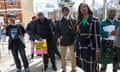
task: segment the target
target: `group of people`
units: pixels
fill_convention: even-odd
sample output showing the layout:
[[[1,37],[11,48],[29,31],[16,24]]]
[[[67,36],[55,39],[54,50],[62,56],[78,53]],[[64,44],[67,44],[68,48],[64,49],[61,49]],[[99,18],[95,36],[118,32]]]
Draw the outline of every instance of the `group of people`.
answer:
[[[11,49],[12,53],[16,65],[17,71],[15,72],[21,72],[21,68],[22,68],[20,60],[18,56],[18,52],[22,58],[22,59],[25,70],[25,72],[30,72],[29,64],[26,56],[25,49],[26,48],[23,39],[26,32],[28,33],[30,37],[31,47],[31,56],[32,60],[34,58],[34,54],[35,40],[42,41],[43,39],[47,39],[48,53],[43,55],[44,69],[46,71],[48,67],[49,57],[50,59],[52,64],[52,68],[55,72],[57,70],[55,56],[55,54],[59,56],[61,60],[61,64],[62,72],[66,72],[66,56],[67,50],[69,47],[72,68],[71,72],[76,72],[76,66],[80,67],[82,69],[86,72],[97,72],[96,68],[97,63],[99,63],[102,65],[101,70],[101,72],[105,72],[107,64],[112,63],[113,63],[113,72],[117,72],[117,69],[119,69],[120,56],[119,54],[120,48],[114,44],[115,39],[111,37],[113,37],[120,36],[119,32],[117,35],[116,32],[117,28],[119,28],[120,22],[119,20],[115,18],[116,14],[116,10],[115,8],[111,8],[107,10],[107,18],[104,20],[100,22],[99,18],[95,17],[87,4],[83,3],[81,3],[78,8],[78,20],[73,19],[70,17],[69,16],[70,10],[68,7],[64,7],[60,10],[62,10],[63,17],[59,20],[55,22],[55,23],[45,17],[43,13],[41,12],[38,13],[37,16],[33,16],[32,19],[25,30],[22,25],[18,24],[15,23],[16,16],[13,14],[9,14],[8,17],[10,23],[9,24],[6,29],[6,35],[9,36],[9,49]],[[60,39],[60,54],[57,48],[57,39]],[[109,31],[104,28],[108,26],[116,27],[112,30],[114,31]]]

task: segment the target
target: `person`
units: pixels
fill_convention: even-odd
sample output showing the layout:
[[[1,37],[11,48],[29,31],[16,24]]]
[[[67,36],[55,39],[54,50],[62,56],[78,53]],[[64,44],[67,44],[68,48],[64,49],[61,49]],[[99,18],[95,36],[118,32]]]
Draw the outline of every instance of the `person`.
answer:
[[[115,32],[116,34],[115,29],[116,27],[117,29],[117,25],[118,27],[120,23],[116,18],[115,20],[116,13],[116,9],[114,8],[109,8],[107,12],[107,16],[106,20],[102,21],[100,25],[101,25],[101,29],[102,43],[101,53],[100,62],[102,65],[101,71],[104,72],[106,71],[106,68],[107,64],[112,63],[113,63],[113,72],[117,72],[117,50],[115,49],[120,49],[115,47],[114,46],[113,42],[114,44],[114,39],[109,37],[111,36],[115,36]],[[105,28],[110,26],[114,28],[112,29],[110,30],[112,31],[107,31]]]
[[[77,66],[81,68],[86,72],[94,72],[94,71],[96,72],[94,67],[95,65],[95,64],[97,57],[99,57],[100,40],[100,36],[99,23],[99,19],[96,17],[94,17],[92,12],[87,4],[83,3],[82,2],[79,6],[78,11],[78,22],[75,26],[75,30],[77,34],[76,33],[77,37],[76,52],[77,58],[76,56],[77,62]]]
[[[115,50],[116,54],[116,57],[117,61],[116,59],[117,63],[117,69],[120,69],[120,25],[119,25],[118,25],[115,30],[115,38],[113,44],[114,47],[116,51]],[[120,24],[120,21],[118,21],[119,23]]]
[[[44,70],[46,71],[48,67],[48,59],[50,58],[52,63],[52,67],[55,72],[57,70],[55,58],[55,54],[53,46],[51,40],[52,42],[52,32],[50,28],[50,24],[53,24],[51,20],[49,20],[46,18],[45,18],[43,13],[41,12],[39,12],[37,16],[38,16],[38,20],[36,20],[34,26],[33,24],[33,28],[32,31],[35,39],[38,40],[46,39],[47,41],[48,50],[48,54],[44,54],[43,56],[44,64]]]
[[[8,13],[8,18],[10,22],[6,29],[6,35],[9,36],[9,48],[11,51],[16,65],[17,71],[15,72],[22,72],[22,68],[21,63],[19,57],[19,52],[20,54],[20,55],[22,59],[25,71],[26,72],[30,72],[29,65],[26,55],[25,49],[25,45],[23,41],[24,36],[25,32],[25,31],[22,25],[21,24],[17,24],[15,23],[16,17],[16,15],[12,13],[10,13],[9,15]]]
[[[120,20],[120,15],[118,15],[118,20]]]
[[[31,45],[31,59],[35,58],[34,57],[34,49],[35,45],[34,38],[31,34],[32,34],[32,28],[35,20],[36,21],[37,20],[37,16],[33,16],[32,19],[33,20],[29,22],[27,26],[26,31],[29,35],[31,37],[29,38]]]
[[[58,24],[56,26],[57,35],[60,39],[60,43],[61,47],[60,49],[61,53],[61,59],[62,61],[61,62],[63,70],[62,72],[66,72],[66,59],[65,61],[67,49],[69,48],[71,55],[70,54],[71,58],[72,70],[71,72],[76,72],[76,62],[74,48],[74,34],[75,36],[74,31],[74,24],[77,22],[69,17],[68,19],[69,13],[70,11],[68,7],[64,7],[63,6],[62,11],[63,16],[61,20],[59,20]]]
[[[6,32],[5,25],[3,25],[1,29],[1,36],[2,42],[5,42],[6,40]]]
[[[50,23],[50,28],[52,32],[52,44],[54,49],[55,55],[56,55],[60,58],[58,59],[61,59],[61,57],[60,53],[58,49],[58,45],[57,47],[58,43],[57,39],[58,39],[56,34],[57,34],[55,27],[55,25],[51,24]]]

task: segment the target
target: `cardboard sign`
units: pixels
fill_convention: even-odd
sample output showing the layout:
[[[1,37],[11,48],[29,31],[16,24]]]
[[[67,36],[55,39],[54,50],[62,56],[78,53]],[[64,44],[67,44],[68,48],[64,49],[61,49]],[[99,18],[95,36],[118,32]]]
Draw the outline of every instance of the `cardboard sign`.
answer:
[[[37,55],[46,54],[48,54],[47,45],[46,39],[41,40],[43,41],[35,41],[36,51]]]

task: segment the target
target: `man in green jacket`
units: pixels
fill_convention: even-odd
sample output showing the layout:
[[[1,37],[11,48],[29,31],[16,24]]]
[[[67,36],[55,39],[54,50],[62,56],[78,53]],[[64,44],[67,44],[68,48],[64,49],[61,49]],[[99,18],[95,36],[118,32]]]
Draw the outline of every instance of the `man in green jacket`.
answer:
[[[107,15],[107,19],[101,22],[101,30],[102,42],[101,40],[102,44],[101,53],[100,61],[102,65],[101,72],[105,72],[107,64],[113,63],[113,72],[117,72],[117,62],[118,62],[117,58],[119,57],[117,51],[118,49],[120,52],[120,49],[115,47],[113,44],[115,36],[116,36],[116,31],[115,31],[118,26],[120,25],[120,20],[119,22],[116,18],[115,20],[116,13],[116,9],[110,8],[112,9],[108,9]]]

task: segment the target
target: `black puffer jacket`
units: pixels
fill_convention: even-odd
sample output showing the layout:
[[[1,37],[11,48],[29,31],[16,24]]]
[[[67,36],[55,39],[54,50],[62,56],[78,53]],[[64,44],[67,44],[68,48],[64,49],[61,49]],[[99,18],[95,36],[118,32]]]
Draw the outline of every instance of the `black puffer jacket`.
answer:
[[[32,35],[34,35],[34,38],[37,40],[41,38],[49,40],[53,39],[50,37],[52,37],[52,33],[49,25],[51,22],[51,21],[45,18],[44,22],[41,22],[39,19],[35,21],[35,25],[34,23],[32,30]]]
[[[47,40],[48,52],[49,54],[54,53],[55,49],[54,51],[53,43],[52,39],[53,41],[53,33],[51,29],[50,24],[53,24],[52,21],[45,18],[44,22],[41,22],[39,19],[35,21],[35,24],[33,25],[32,34],[34,38],[34,39],[39,40],[40,38],[45,39]]]

